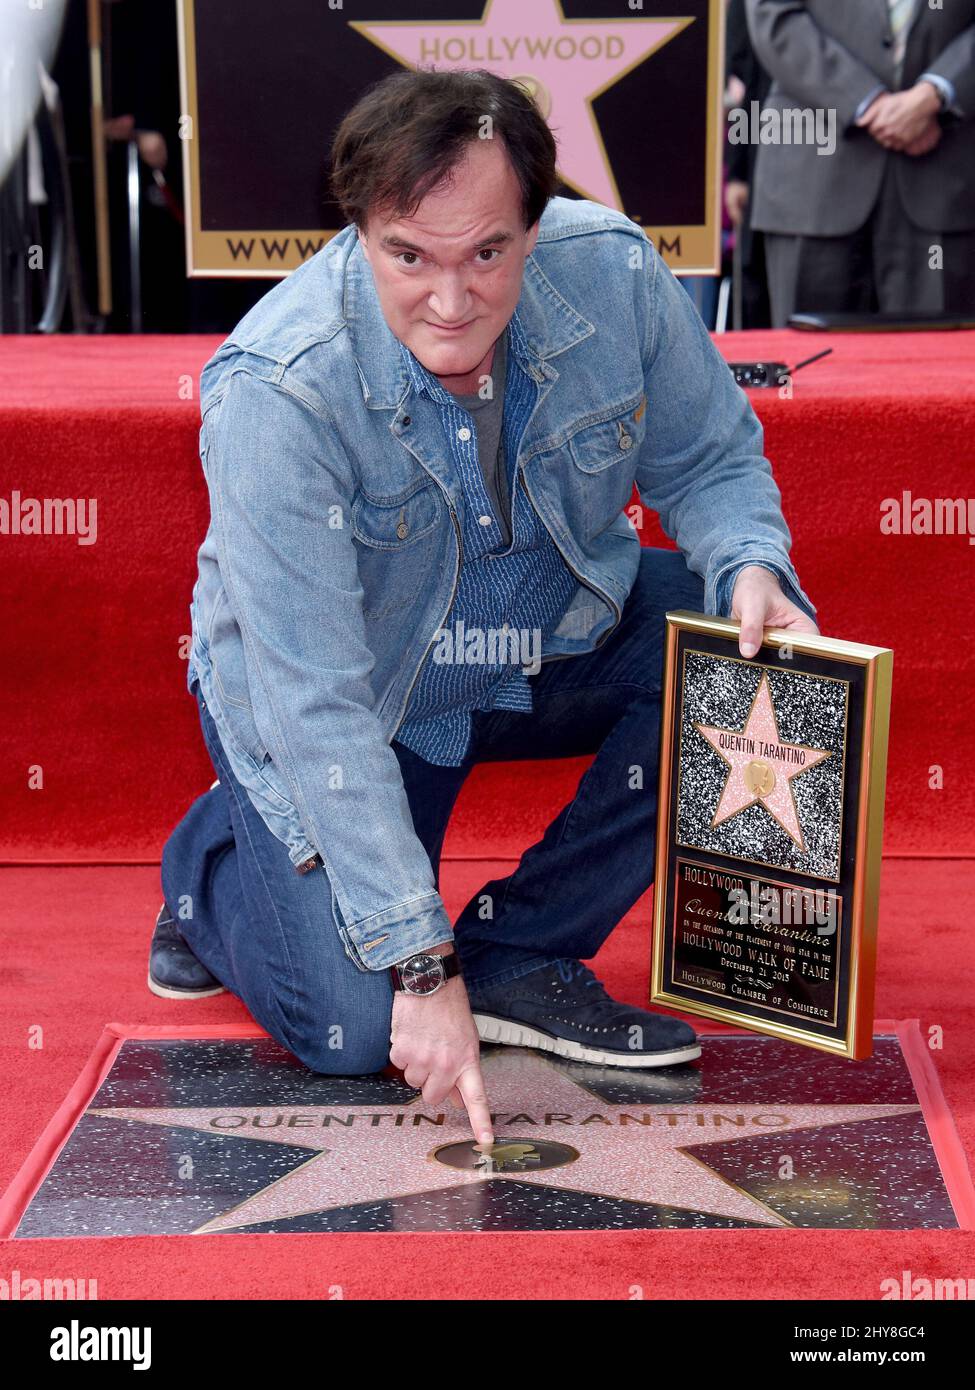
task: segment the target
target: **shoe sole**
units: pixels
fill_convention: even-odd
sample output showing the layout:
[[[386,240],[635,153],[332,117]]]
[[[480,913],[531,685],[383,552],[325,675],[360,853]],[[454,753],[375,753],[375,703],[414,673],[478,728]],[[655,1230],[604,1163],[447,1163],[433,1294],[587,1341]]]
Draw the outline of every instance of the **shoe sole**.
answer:
[[[170,999],[199,999],[211,997],[227,991],[225,987],[219,984],[211,988],[192,990],[180,989],[166,986],[158,982],[149,974],[147,978],[147,984],[150,991],[158,997]]]
[[[568,1059],[599,1065],[641,1069],[674,1065],[695,1060],[702,1054],[699,1042],[665,1052],[624,1054],[587,1047],[571,1040],[554,1037],[524,1024],[474,1011],[473,1016],[481,1041],[541,1049]]]

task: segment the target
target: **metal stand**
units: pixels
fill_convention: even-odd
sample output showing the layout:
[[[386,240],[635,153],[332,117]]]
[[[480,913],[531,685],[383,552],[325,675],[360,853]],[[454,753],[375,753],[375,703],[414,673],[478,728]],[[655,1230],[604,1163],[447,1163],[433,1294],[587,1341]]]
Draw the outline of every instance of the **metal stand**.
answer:
[[[141,333],[143,329],[141,275],[140,230],[141,207],[140,200],[140,175],[137,139],[133,138],[127,142],[127,191],[129,238],[130,323],[130,332]]]
[[[0,333],[27,333],[30,326],[29,207],[27,192],[27,141],[26,137],[21,150],[11,165],[8,176],[0,191]]]

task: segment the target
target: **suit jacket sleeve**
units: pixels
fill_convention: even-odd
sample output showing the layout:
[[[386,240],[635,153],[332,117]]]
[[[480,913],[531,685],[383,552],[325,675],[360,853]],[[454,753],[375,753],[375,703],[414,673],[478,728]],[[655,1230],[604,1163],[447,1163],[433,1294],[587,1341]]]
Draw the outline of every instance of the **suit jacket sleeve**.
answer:
[[[818,25],[808,13],[804,0],[745,0],[748,25],[759,61],[790,97],[808,106],[836,108],[838,124],[844,128],[850,125],[863,98],[882,83],[881,78]]]
[[[925,63],[926,70],[946,79],[955,87],[955,103],[970,120],[975,113],[975,23],[953,39],[933,62]]]

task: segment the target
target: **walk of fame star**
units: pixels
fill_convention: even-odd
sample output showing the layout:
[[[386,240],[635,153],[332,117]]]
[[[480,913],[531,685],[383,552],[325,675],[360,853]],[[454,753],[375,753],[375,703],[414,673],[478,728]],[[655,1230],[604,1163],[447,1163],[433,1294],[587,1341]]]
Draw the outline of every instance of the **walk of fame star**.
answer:
[[[505,78],[518,78],[532,93],[544,116],[559,135],[559,177],[582,196],[623,211],[622,203],[591,102],[695,21],[693,16],[661,19],[632,14],[608,20],[590,19],[566,20],[560,0],[534,0],[530,7],[521,0],[487,0],[481,19],[438,22],[411,20],[383,22],[350,21],[350,26],[408,68],[434,66],[439,70],[458,70],[484,67]]]
[[[832,751],[783,742],[780,738],[767,675],[763,674],[744,727],[739,731],[696,723],[692,726],[702,735],[728,766],[729,771],[711,825],[711,830],[755,803],[762,805],[804,854],[806,847],[791,785],[794,779],[832,755]]]
[[[490,1182],[515,1182],[548,1189],[553,1198],[571,1193],[614,1198],[732,1219],[745,1225],[781,1228],[791,1223],[690,1152],[716,1143],[734,1149],[734,1143],[777,1134],[795,1136],[827,1126],[918,1113],[917,1104],[806,1104],[747,1102],[667,1105],[642,1101],[614,1105],[535,1052],[501,1048],[482,1055],[483,1076],[495,1117],[497,1161],[487,1166],[476,1157],[465,1118],[457,1112],[433,1112],[421,1099],[370,1105],[127,1107],[90,1109],[88,1114],[221,1136],[226,1143],[241,1138],[307,1149],[313,1156],[289,1173],[197,1227],[196,1234],[235,1231],[308,1214]],[[454,1150],[470,1144],[472,1167],[455,1167],[456,1155],[438,1155],[438,1150]]]

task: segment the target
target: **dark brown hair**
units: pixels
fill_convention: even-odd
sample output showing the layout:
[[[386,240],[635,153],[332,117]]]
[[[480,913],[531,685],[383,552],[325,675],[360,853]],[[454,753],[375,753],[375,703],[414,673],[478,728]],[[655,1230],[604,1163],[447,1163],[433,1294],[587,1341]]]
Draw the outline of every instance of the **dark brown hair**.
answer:
[[[336,133],[331,149],[331,183],[333,194],[347,220],[365,230],[371,209],[393,216],[412,216],[421,201],[463,157],[468,143],[481,137],[483,117],[490,117],[492,138],[501,138],[521,188],[524,228],[533,226],[558,188],[555,139],[534,101],[522,86],[484,70],[440,71],[427,69],[397,71],[371,86],[344,117]]]

